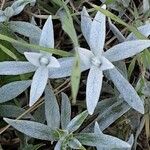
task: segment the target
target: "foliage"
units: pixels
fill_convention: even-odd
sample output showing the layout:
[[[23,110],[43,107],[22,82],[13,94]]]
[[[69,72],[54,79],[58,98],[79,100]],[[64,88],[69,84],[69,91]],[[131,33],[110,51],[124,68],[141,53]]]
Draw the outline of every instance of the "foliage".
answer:
[[[79,149],[83,150],[93,148],[105,150],[136,148],[138,137],[145,124],[145,131],[147,139],[150,137],[149,116],[150,109],[149,102],[149,71],[150,56],[149,52],[150,42],[149,37],[150,33],[149,12],[150,5],[148,0],[142,0],[139,11],[133,0],[114,0],[100,0],[101,7],[95,1],[89,2],[83,2],[80,0],[75,2],[60,0],[53,0],[49,2],[38,0],[18,0],[8,3],[3,1],[0,12],[0,48],[1,52],[0,61],[0,80],[1,84],[0,91],[0,116],[2,117],[0,133],[4,133],[11,125],[15,130],[13,136],[18,136],[20,140],[20,149],[30,149],[32,150],[50,148],[56,150]],[[131,25],[123,14],[129,13],[130,20],[134,20]],[[17,19],[23,16],[23,12],[28,15],[28,18]],[[126,27],[122,32],[120,26]],[[135,135],[131,132],[136,128]],[[105,129],[107,134],[102,133]],[[92,8],[88,10],[85,6]],[[109,128],[114,128],[111,130],[106,130]],[[116,37],[117,40],[113,41]]]

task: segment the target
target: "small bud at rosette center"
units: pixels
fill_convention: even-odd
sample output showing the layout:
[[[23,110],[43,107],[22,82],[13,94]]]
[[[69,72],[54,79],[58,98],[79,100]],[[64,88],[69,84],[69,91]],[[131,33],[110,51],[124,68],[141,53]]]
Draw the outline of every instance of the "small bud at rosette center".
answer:
[[[98,58],[94,57],[91,59],[91,63],[94,65],[98,67],[100,67],[100,66],[102,63]]]
[[[50,60],[47,58],[43,56],[43,57],[40,58],[40,64],[46,66],[50,63]]]

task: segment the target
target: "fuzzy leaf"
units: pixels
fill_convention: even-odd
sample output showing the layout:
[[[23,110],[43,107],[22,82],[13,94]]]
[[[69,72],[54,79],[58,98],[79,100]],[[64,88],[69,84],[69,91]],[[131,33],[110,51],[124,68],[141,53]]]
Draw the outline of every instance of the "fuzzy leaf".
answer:
[[[66,129],[66,128],[69,123],[71,119],[71,105],[70,101],[68,97],[65,93],[62,93],[62,97],[61,108],[61,125],[62,129]]]
[[[43,27],[40,39],[39,45],[45,47],[50,48],[54,48],[54,36],[53,27],[52,20],[52,16],[49,16],[46,22]]]
[[[60,119],[59,106],[57,102],[57,100],[52,89],[47,87],[45,90],[45,114],[46,116],[47,124],[50,128],[55,130],[58,129],[59,129],[60,125]]]
[[[79,149],[81,150],[82,148],[83,150],[83,147],[81,143],[75,138],[71,139],[68,143],[68,146],[73,149],[77,149],[75,150]]]
[[[112,136],[102,134],[101,132],[101,134],[93,133],[80,133],[79,135],[75,136],[83,145],[92,146],[97,146],[101,145],[102,148],[102,146],[105,147],[107,146],[109,148],[117,148],[119,146],[121,148],[130,148],[130,145],[127,143],[119,139]]]
[[[90,38],[90,32],[91,28],[92,20],[87,11],[85,7],[83,7],[81,14],[81,28],[83,35],[85,38],[88,44],[90,44],[90,41],[89,43],[90,40],[89,41]]]
[[[12,7],[14,11],[14,15],[16,15],[20,13],[24,8],[27,4],[36,2],[36,0],[18,0],[16,1],[12,4],[11,9]]]
[[[138,31],[144,35],[146,37],[148,37],[150,34],[150,23],[146,24],[142,26],[138,27]],[[130,33],[126,39],[126,41],[136,40],[137,38],[134,33]]]
[[[137,94],[135,90],[132,86],[119,72],[115,67],[114,69],[108,70],[110,77],[113,82],[117,88],[118,90],[121,94],[121,95],[128,104],[137,111],[143,114],[144,114],[144,105],[142,101],[138,95]]]
[[[72,119],[67,126],[67,128],[66,128],[69,132],[73,132],[77,130],[82,124],[88,115],[87,111],[85,111],[83,112]]]
[[[31,80],[27,80],[23,81],[18,81],[12,82],[1,87],[0,90],[0,103],[6,102],[10,100],[15,98],[28,88],[31,84]]]
[[[97,67],[93,65],[90,70],[88,76],[87,80],[86,93],[86,99],[87,109],[89,114],[92,115],[98,102],[100,95],[102,85],[103,75],[101,70]]]
[[[60,65],[60,67],[58,68],[53,68],[49,69],[49,78],[61,78],[71,76],[71,72],[73,67],[74,59],[74,57],[70,57],[66,58],[62,58],[58,59],[58,61]]]
[[[12,105],[0,105],[0,116],[3,117],[7,117],[16,118],[25,112],[25,109]],[[29,114],[26,115],[25,116],[24,114],[23,119],[27,119],[32,118],[33,120],[33,117]]]
[[[86,66],[87,66],[88,70],[89,69],[91,65],[91,61],[92,57],[94,57],[93,53],[89,50],[84,48],[78,47],[78,50],[77,48],[80,58],[80,62]]]
[[[115,46],[114,46],[104,53],[104,55],[108,60],[112,62],[121,60],[125,59],[129,57],[131,57],[141,52],[145,49],[149,47],[150,47],[150,40],[134,40],[136,41],[132,41],[124,42]]]
[[[99,144],[95,147],[97,147],[97,150],[102,149],[100,148],[104,148],[103,147],[108,149],[108,148],[110,149],[115,148],[119,149],[117,148],[122,148],[120,149],[125,148],[130,148],[130,145],[127,143],[115,137],[103,134],[99,127],[98,123],[96,121],[94,129],[95,134],[99,135],[101,137],[100,144]]]
[[[48,69],[45,67],[39,67],[36,71],[33,77],[33,78],[31,86],[30,95],[30,101],[29,106],[31,106],[40,98],[43,93],[47,83],[48,77]]]
[[[27,60],[34,65],[38,67],[39,65],[40,67],[40,58],[44,55],[42,53],[30,52],[24,52],[24,54]]]
[[[115,25],[112,23],[110,19],[109,20],[109,25],[110,29],[117,38],[121,44],[123,42],[126,40],[125,38]]]
[[[92,23],[90,33],[90,47],[91,49],[95,55],[96,56],[100,57],[103,51],[105,39],[106,25],[105,26],[106,22],[106,18],[105,15],[98,11]],[[105,4],[104,9],[106,9],[106,5]]]
[[[16,61],[18,62],[14,61],[6,61],[4,62],[0,62],[0,75],[18,75],[27,73],[34,72],[36,69],[35,65],[34,67],[30,62]]]
[[[58,138],[58,134],[53,130],[51,129],[47,126],[43,124],[31,121],[19,120],[14,120],[6,118],[4,118],[5,121],[19,131],[31,137],[43,140],[54,141]]]
[[[12,31],[20,34],[33,39],[36,41],[36,44],[40,42],[39,41],[41,33],[41,29],[38,27],[30,23],[21,21],[10,21],[9,23],[9,27]]]

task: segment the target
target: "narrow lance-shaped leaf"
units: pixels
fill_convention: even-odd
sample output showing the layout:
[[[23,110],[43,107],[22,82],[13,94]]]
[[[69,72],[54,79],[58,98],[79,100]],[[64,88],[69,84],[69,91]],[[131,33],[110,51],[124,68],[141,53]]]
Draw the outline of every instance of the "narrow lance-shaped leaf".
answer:
[[[96,121],[94,129],[94,133],[100,136],[101,140],[98,142],[100,142],[97,146],[96,145],[97,149],[98,150],[102,148],[110,148],[108,149],[117,148],[115,149],[120,148],[130,148],[130,145],[128,143],[121,140],[115,137],[103,134],[99,127],[98,123]]]
[[[76,137],[83,145],[92,146],[97,146],[101,144],[101,146],[105,146],[105,147],[107,146],[109,148],[117,148],[115,147],[120,146],[120,148],[130,148],[130,145],[127,143],[117,138],[107,135],[102,134],[102,135],[97,134],[93,133],[79,133],[81,134],[75,135],[75,139]],[[114,144],[111,144],[112,143]]]
[[[90,32],[90,45],[89,45],[91,49],[95,56],[96,56],[100,57],[103,51],[105,39],[106,25],[105,26],[106,22],[106,16],[100,12],[98,11],[91,25],[91,28],[89,32]],[[106,9],[106,5],[102,5],[104,6],[101,8]]]
[[[100,95],[102,84],[103,75],[101,70],[97,67],[93,65],[90,70],[89,73],[87,81],[86,94],[86,102],[88,111],[90,115],[92,115],[98,102]]]
[[[92,21],[92,20],[87,11],[85,7],[83,7],[83,9],[81,13],[81,29],[84,36],[88,44],[90,44],[90,32]]]
[[[87,117],[88,115],[88,113],[89,112],[85,111],[83,112],[72,119],[67,126],[67,128],[66,128],[69,132],[73,132],[77,130],[82,124]]]
[[[52,89],[47,86],[45,90],[45,112],[47,123],[47,124],[51,129],[55,129],[54,130],[59,128],[60,126],[60,118],[59,107],[57,101],[57,100]]]
[[[146,37],[148,37],[150,34],[150,23],[143,25],[137,28],[140,33],[141,33]],[[136,40],[137,38],[134,33],[131,32],[128,36],[127,35],[126,41]]]
[[[51,129],[47,126],[43,124],[31,121],[19,120],[14,120],[6,118],[4,118],[5,121],[19,131],[31,137],[43,140],[54,141],[58,139],[58,133],[57,133],[53,130]]]
[[[49,78],[54,78],[52,79],[57,78],[61,78],[71,76],[71,74],[74,62],[74,57],[69,57],[65,58],[62,58],[58,59],[58,61],[60,65],[60,67],[58,68],[51,68],[49,71]]]
[[[115,25],[112,23],[110,19],[108,20],[109,22],[109,26],[114,35],[116,36],[120,43],[125,41],[125,38]]]
[[[144,112],[144,105],[142,101],[138,95],[137,94],[135,90],[132,86],[119,72],[115,67],[114,69],[108,70],[110,77],[113,82],[121,94],[121,95],[128,104],[133,108],[139,112],[143,114]]]
[[[30,23],[21,21],[10,21],[9,23],[9,27],[12,31],[20,34],[33,39],[39,43],[39,39],[41,34],[41,29],[38,27]]]
[[[0,62],[0,75],[18,75],[27,73],[34,72],[36,69],[36,67],[29,62],[17,61],[18,62],[14,61],[7,61],[3,62]]]
[[[124,42],[115,46],[114,46],[104,53],[104,55],[108,60],[112,62],[121,60],[126,59],[126,58],[131,57],[141,52],[145,49],[149,47],[150,47],[150,40],[136,40],[132,41]]]
[[[62,129],[66,129],[66,128],[70,121],[71,117],[71,106],[70,101],[68,97],[65,93],[62,93],[62,97],[61,108],[61,125]]]
[[[16,1],[12,4],[11,9],[12,7],[14,11],[14,15],[16,15],[20,13],[24,8],[27,4],[31,3],[31,4],[35,2],[37,0],[18,0]]]
[[[38,68],[33,77],[32,84],[31,83],[30,97],[30,101],[29,106],[31,106],[40,98],[43,93],[47,83],[48,77],[48,70],[47,68],[43,66],[42,68],[42,66]]]
[[[82,145],[76,138],[72,138],[68,143],[68,146],[73,149],[77,149],[75,150],[79,149],[82,150],[80,149],[84,150],[86,149],[82,146]]]
[[[44,24],[40,38],[40,40],[39,45],[42,46],[49,48],[54,48],[54,34],[53,29],[52,18],[53,17],[49,16],[45,24]]]
[[[16,118],[25,112],[26,110],[22,108],[18,107],[14,105],[0,105],[0,116],[3,117],[7,117]],[[33,118],[30,114],[26,114],[26,115],[22,117],[23,119],[28,118],[26,119],[32,118],[33,120]]]
[[[31,84],[31,80],[28,80],[24,81],[18,81],[12,82],[1,87],[0,90],[0,103],[6,102],[10,100],[15,98],[28,88]]]

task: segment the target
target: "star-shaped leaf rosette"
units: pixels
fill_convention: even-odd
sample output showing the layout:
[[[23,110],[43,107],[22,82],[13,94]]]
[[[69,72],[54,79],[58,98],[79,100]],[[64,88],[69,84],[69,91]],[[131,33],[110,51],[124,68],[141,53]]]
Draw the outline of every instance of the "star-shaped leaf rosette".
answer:
[[[47,83],[49,75],[49,73],[51,70],[52,69],[60,67],[58,60],[49,53],[48,52],[40,51],[39,53],[33,52],[25,52],[24,54],[25,56],[28,61],[10,61],[0,62],[0,75],[18,75],[32,72],[36,72],[35,73],[32,80],[30,94],[30,101],[29,106],[31,106],[40,98],[43,93]],[[45,47],[50,48],[54,48],[54,39],[53,26],[51,16],[49,16],[42,30],[41,37],[40,35],[39,45]]]
[[[143,103],[138,95],[132,86],[122,75],[115,67],[112,63],[113,62],[125,59],[129,57],[131,57],[145,49],[149,47],[150,47],[150,40],[137,40],[124,42],[120,44],[114,46],[105,52],[102,50],[104,49],[106,26],[106,19],[105,15],[98,11],[93,21],[90,17],[85,7],[84,7],[81,14],[81,26],[82,32],[91,50],[79,47],[78,50],[81,59],[81,63],[83,63],[87,66],[89,66],[90,70],[88,75],[86,89],[86,99],[87,107],[89,114],[93,114],[94,111],[100,96],[102,84],[103,76],[103,71],[108,74],[110,74],[106,76],[109,76],[121,94],[121,95],[128,104],[133,108],[141,113],[144,113],[144,107]],[[107,5],[103,5],[103,9],[105,9]]]

